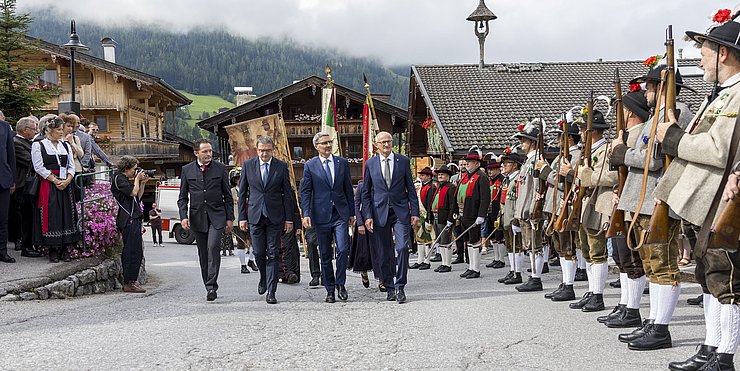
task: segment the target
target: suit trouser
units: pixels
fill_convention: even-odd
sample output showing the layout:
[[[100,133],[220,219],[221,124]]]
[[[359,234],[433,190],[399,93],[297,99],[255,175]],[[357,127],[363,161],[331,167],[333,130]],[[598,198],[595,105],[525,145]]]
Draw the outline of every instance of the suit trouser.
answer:
[[[259,269],[261,283],[265,283],[267,288],[268,292],[275,292],[277,287],[280,254],[279,249],[281,242],[281,235],[284,225],[272,223],[267,217],[261,216],[257,224],[250,224],[250,232],[252,240],[253,252],[255,257],[255,261]]]
[[[333,208],[332,217],[330,222],[326,224],[316,226],[316,231],[320,253],[321,267],[321,273],[323,280],[324,286],[328,292],[333,292],[336,285],[345,285],[350,241],[348,231],[348,221],[341,219],[335,208]],[[334,250],[332,247],[332,241],[336,241],[336,276],[332,264],[332,258],[334,255]]]
[[[309,270],[312,277],[321,277],[321,265],[318,250],[318,243],[317,239],[316,230],[313,226],[304,230],[306,241],[306,255],[309,262]]]
[[[376,249],[376,255],[380,261],[381,273],[386,289],[396,289],[403,288],[407,282],[409,247],[409,241],[410,221],[399,221],[393,210],[389,208],[387,221],[385,226],[375,225],[373,236],[375,240],[374,248]],[[395,237],[395,249],[392,248],[394,235]]]
[[[121,254],[121,260],[123,273],[124,283],[137,281],[139,274],[143,257],[143,250],[142,223],[142,219],[131,219],[122,232],[123,248]]]
[[[10,198],[10,189],[0,189],[0,255],[4,255],[7,254],[8,230],[8,217]]]
[[[34,211],[37,207],[36,204],[36,197],[28,195],[22,194],[23,189],[20,191],[16,190],[16,201],[18,204],[18,212],[11,220],[16,219],[20,232],[21,248],[27,250],[33,249],[33,230],[34,222],[33,224]]]
[[[216,229],[213,225],[209,223],[209,228],[207,232],[202,232],[194,231],[197,246],[202,278],[204,284],[207,290],[217,290],[218,286],[217,282],[221,260],[220,252],[221,240],[225,229]]]

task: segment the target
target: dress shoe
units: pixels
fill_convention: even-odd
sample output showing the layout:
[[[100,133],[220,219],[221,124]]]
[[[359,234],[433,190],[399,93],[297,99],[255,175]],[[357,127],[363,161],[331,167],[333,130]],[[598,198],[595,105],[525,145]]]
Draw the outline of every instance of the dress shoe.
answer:
[[[380,282],[378,285],[379,291],[382,292],[387,292],[387,290],[383,282]]]
[[[432,271],[436,272],[440,272],[439,271],[442,266],[441,265],[439,266]]]
[[[396,301],[396,294],[394,290],[388,290],[387,292],[387,296],[386,300],[389,301]]]
[[[655,321],[650,319],[644,319],[642,325],[642,326],[634,330],[630,333],[627,333],[618,335],[618,340],[624,343],[628,343],[634,340],[643,336],[647,328],[651,327]]]
[[[609,283],[609,286],[613,288],[621,288],[621,282],[620,280],[616,280],[614,281]]]
[[[549,265],[547,262],[545,262],[542,269],[541,274],[545,274],[550,272]]]
[[[269,304],[277,304],[277,301],[274,292],[268,292],[266,296],[266,303]]]
[[[241,265],[241,272],[242,274],[246,274],[250,273],[249,269],[247,265]]]
[[[453,264],[460,264],[465,262],[464,257],[462,254],[460,255],[458,255],[456,259],[451,262]]]
[[[697,353],[686,360],[681,362],[670,362],[668,366],[669,370],[678,371],[695,371],[701,369],[707,362],[711,356],[716,350],[718,348],[702,344],[698,348]]]
[[[422,265],[418,263],[415,263],[411,265],[410,264],[409,269],[420,269],[418,268]]]
[[[507,285],[518,284],[523,283],[521,273],[517,272],[511,277],[505,281],[503,283]]]
[[[473,279],[480,278],[480,272],[474,271],[471,270],[469,274],[464,278],[469,279]]]
[[[604,323],[609,320],[619,318],[621,317],[623,313],[626,309],[626,305],[622,304],[618,304],[618,305],[614,307],[612,312],[607,315],[597,317],[597,321],[600,323]],[[639,326],[639,321],[637,325]]]
[[[585,269],[582,269],[578,268],[577,267],[575,276],[574,281],[579,282],[584,281],[588,281],[587,273],[586,273]]]
[[[643,336],[628,343],[628,348],[631,350],[653,350],[671,348],[672,344],[671,336],[667,325],[654,324],[645,330]]]
[[[369,283],[370,285],[368,274],[367,272],[362,272],[361,275],[361,279],[362,283],[365,288],[369,288]]]
[[[396,301],[400,304],[401,304],[405,303],[407,299],[403,287],[401,287],[397,290],[396,291]]]
[[[319,278],[318,276],[314,276],[309,283],[309,287],[315,287],[320,285]]]
[[[64,262],[71,262],[71,256],[69,252],[68,252],[66,248],[64,248],[61,254],[61,260]]]
[[[702,305],[703,303],[703,295],[699,295],[698,297],[694,298],[690,298],[686,300],[687,304],[690,305],[696,305],[694,306]]]
[[[562,283],[558,286],[558,288],[552,292],[546,294],[543,296],[547,299],[551,299],[553,296],[562,291],[565,285],[566,284]]]
[[[583,295],[583,297],[578,302],[569,304],[569,308],[574,309],[581,309],[588,303],[593,295],[593,293],[592,292],[588,292]]]
[[[431,268],[431,265],[428,263],[421,263],[418,269],[421,270],[427,270]]]
[[[496,269],[504,268],[507,265],[502,261],[497,261],[493,268]]]
[[[503,277],[497,280],[499,283],[503,283],[507,280],[513,277],[514,277],[514,271],[509,271],[506,276]]]
[[[325,299],[325,302],[330,303],[334,303],[336,302],[334,292],[333,294],[333,290],[332,292],[327,293],[327,295]]]
[[[145,289],[141,288],[138,282],[134,281],[123,285],[122,290],[123,292],[132,293],[145,293],[146,291]]]
[[[706,364],[699,370],[714,371],[734,371],[734,355],[725,353],[716,353],[716,351],[710,354],[708,358]]]
[[[208,302],[213,301],[217,298],[217,294],[216,290],[208,290],[206,298]]]
[[[542,291],[543,289],[542,283],[540,278],[530,277],[528,281],[525,283],[521,285],[515,287],[517,291],[522,292],[527,292]]]
[[[472,272],[473,272],[472,270],[468,269],[467,268],[464,272],[459,275],[461,278],[465,278],[466,277]]]
[[[300,279],[298,275],[294,273],[290,272],[292,273],[289,273],[286,279],[282,282],[290,284],[295,284],[300,282]]]
[[[552,266],[561,266],[559,258],[555,257],[549,261],[549,265]]]
[[[431,262],[441,262],[442,260],[441,255],[438,253],[436,253],[435,256],[430,259]]]
[[[439,269],[438,272],[440,273],[444,273],[451,272],[452,270],[452,268],[450,266],[442,265],[437,269]]]
[[[336,289],[337,291],[337,295],[340,300],[345,301],[348,299],[348,294],[346,289],[344,285],[337,285]]]
[[[639,326],[642,320],[640,313],[638,309],[625,308],[622,314],[619,318],[611,319],[604,322],[605,325],[610,328],[626,328],[630,327]]]
[[[264,294],[267,290],[266,283],[262,281],[260,281],[258,285],[258,294],[260,295]]]
[[[21,254],[22,257],[30,257],[34,258],[37,257],[41,257],[42,255],[41,253],[35,250],[29,249],[22,249]]]
[[[247,265],[254,271],[259,271],[259,269],[255,262],[256,261],[250,260]]]
[[[485,267],[490,268],[494,268],[495,264],[497,261],[498,260],[494,260],[489,263],[485,265]]]
[[[551,300],[555,302],[567,301],[571,301],[576,299],[575,293],[573,287],[573,285],[565,285],[562,290],[562,291],[552,297]]]
[[[603,294],[594,294],[586,304],[582,308],[582,312],[590,312],[601,311],[605,310],[605,307],[603,299]]]
[[[6,254],[2,254],[4,255],[0,255],[0,262],[9,263],[15,263],[16,261],[14,258]],[[58,260],[57,261],[58,263]]]
[[[22,249],[22,241],[20,240],[14,242],[14,250],[17,251],[21,251]]]

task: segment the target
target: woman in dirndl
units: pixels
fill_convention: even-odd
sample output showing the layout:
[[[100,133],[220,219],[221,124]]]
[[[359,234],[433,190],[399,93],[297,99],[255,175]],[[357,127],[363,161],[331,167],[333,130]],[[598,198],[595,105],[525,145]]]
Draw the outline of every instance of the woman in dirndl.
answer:
[[[372,238],[365,228],[361,210],[361,199],[363,183],[361,180],[357,186],[355,193],[355,215],[356,219],[352,237],[352,242],[348,262],[348,268],[361,274],[363,286],[369,288],[369,282],[368,271],[372,270],[374,277],[379,283],[379,291],[386,291],[380,273],[380,265],[378,259],[374,257],[374,250],[372,247]]]

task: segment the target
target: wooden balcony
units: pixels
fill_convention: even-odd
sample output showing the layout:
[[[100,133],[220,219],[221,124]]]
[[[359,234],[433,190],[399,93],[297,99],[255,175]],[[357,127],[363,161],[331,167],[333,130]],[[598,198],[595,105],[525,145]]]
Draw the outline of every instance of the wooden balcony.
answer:
[[[288,138],[312,138],[316,133],[320,131],[320,126],[317,122],[294,121],[286,121],[286,127]],[[339,120],[338,125],[340,137],[351,137],[355,136],[362,137],[362,123],[357,120]]]
[[[116,157],[120,157],[124,155],[130,155],[135,157],[140,160],[157,160],[170,159],[175,160],[181,158],[180,145],[178,142],[148,138],[111,138],[110,143],[100,145],[103,150],[110,155]]]

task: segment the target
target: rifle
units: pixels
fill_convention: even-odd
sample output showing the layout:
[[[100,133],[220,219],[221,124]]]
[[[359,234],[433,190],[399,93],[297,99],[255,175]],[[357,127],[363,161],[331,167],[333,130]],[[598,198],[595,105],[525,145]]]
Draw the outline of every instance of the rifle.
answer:
[[[664,122],[669,122],[668,111],[672,110],[678,118],[679,114],[676,111],[676,74],[674,54],[674,42],[672,34],[672,25],[669,25],[666,31],[666,60],[667,66],[666,70],[667,74],[666,79]],[[645,244],[667,244],[669,241],[669,231],[671,223],[669,217],[669,205],[664,202],[660,202],[654,209],[647,232],[643,234]],[[666,155],[664,160],[663,173],[664,175],[672,160],[670,156]]]
[[[737,224],[740,220],[740,197],[735,197],[727,202],[728,203],[713,227],[710,241],[709,248],[717,248],[735,252],[738,248],[738,241],[740,238],[740,225]],[[724,188],[720,188],[719,192],[723,192]]]
[[[615,77],[614,84],[616,96],[615,111],[616,109],[616,129],[617,133],[626,131],[626,126],[624,118],[621,84],[619,73],[618,67],[615,71]],[[620,235],[625,235],[625,221],[624,223],[625,214],[623,210],[619,210],[616,205],[614,205],[610,221],[609,227],[606,233],[606,238],[611,238]],[[628,173],[628,168],[624,164],[618,167],[618,177],[617,196],[621,197]]]
[[[591,91],[587,105],[587,124],[584,148],[579,162],[583,161],[583,164],[577,164],[576,168],[576,174],[577,172],[578,166],[585,166],[592,167],[592,139],[593,109],[593,91]],[[565,227],[566,228],[570,227],[575,228],[581,215],[583,200],[589,190],[585,187],[579,186],[578,193],[573,200],[573,209],[568,218]]]
[[[558,216],[553,224],[553,228],[560,233],[565,232],[565,223],[569,217],[569,211],[568,204],[573,195],[573,187],[567,180],[565,176],[558,175],[558,179],[563,183],[563,199],[562,204],[559,209]],[[570,150],[567,119],[564,114],[563,155],[560,159],[561,163],[566,157],[571,162],[569,150]],[[556,200],[553,205],[557,205]],[[556,197],[554,197],[555,201]]]
[[[546,236],[550,236],[554,233],[557,220],[558,218],[554,218],[555,214],[558,209],[558,184],[562,184],[564,191],[564,198],[567,193],[566,189],[565,178],[560,176],[559,174],[556,174],[556,179],[553,191],[553,198],[552,215],[545,232]],[[559,149],[558,161],[563,161],[569,153],[567,125],[567,120],[565,114],[563,114],[562,119],[563,131],[561,134],[561,139]],[[559,165],[558,168],[552,171],[559,171]]]
[[[535,169],[533,172],[533,177],[539,179],[538,185],[537,194],[534,205],[532,216],[532,220],[539,220],[543,219],[543,212],[544,200],[547,189],[547,181],[539,178],[540,170]],[[540,117],[539,122],[539,130],[537,147],[535,157],[538,161],[541,156],[544,160],[544,131],[545,127],[544,122]]]

